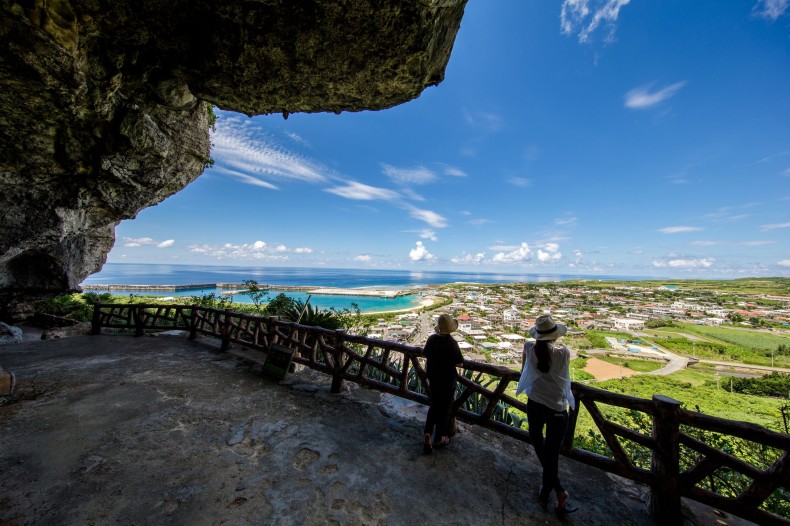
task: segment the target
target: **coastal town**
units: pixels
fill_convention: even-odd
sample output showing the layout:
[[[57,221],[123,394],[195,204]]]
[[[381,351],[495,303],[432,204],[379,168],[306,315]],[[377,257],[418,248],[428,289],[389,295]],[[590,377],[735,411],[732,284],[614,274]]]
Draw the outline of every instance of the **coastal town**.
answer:
[[[546,312],[569,326],[569,331],[563,340],[575,355],[618,354],[637,359],[670,362],[679,355],[661,345],[655,333],[647,334],[646,330],[672,324],[722,328],[790,337],[790,297],[767,294],[735,294],[673,286],[602,285],[595,282],[589,283],[521,283],[494,285],[472,284],[456,284],[427,288],[421,293],[440,306],[379,318],[369,330],[368,336],[421,346],[433,330],[433,320],[444,312],[457,318],[460,326],[454,336],[468,359],[492,363],[520,365],[522,347],[537,316]],[[790,371],[790,356],[775,353],[761,365],[752,363],[752,367]],[[700,361],[695,355],[697,341],[702,349],[703,337],[685,334],[692,343],[683,367]],[[725,355],[709,362],[745,367],[744,363]],[[591,330],[604,336],[605,345],[598,347],[586,337]]]

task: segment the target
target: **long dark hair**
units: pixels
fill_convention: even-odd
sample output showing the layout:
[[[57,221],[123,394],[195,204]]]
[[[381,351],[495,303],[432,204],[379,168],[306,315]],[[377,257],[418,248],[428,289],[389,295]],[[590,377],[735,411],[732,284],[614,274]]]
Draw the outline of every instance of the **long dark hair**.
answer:
[[[544,373],[548,372],[550,367],[551,361],[549,353],[549,341],[545,340],[537,340],[534,346],[534,350],[538,360],[537,367],[538,370]]]

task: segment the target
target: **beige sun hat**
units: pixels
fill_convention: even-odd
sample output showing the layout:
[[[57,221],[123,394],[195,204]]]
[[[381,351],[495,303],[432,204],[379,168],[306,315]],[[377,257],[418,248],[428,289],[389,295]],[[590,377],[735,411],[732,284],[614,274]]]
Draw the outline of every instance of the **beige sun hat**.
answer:
[[[535,322],[535,326],[529,330],[530,335],[537,340],[554,340],[565,334],[567,331],[567,327],[563,324],[557,323],[549,314],[538,316]]]
[[[435,327],[435,332],[439,334],[450,334],[455,331],[458,327],[458,321],[451,316],[447,314],[443,314],[438,317],[437,323]]]

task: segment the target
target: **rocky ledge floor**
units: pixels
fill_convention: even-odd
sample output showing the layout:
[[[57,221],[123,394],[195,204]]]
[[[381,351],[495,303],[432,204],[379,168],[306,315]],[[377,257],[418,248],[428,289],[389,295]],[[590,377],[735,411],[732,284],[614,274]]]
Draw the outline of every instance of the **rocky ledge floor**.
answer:
[[[0,524],[129,524],[414,525],[418,524],[501,525],[524,524],[653,525],[645,510],[646,488],[569,460],[561,459],[561,475],[581,510],[564,518],[542,511],[535,500],[541,470],[530,445],[463,423],[451,446],[425,456],[420,446],[425,407],[352,385],[342,395],[328,393],[329,378],[310,370],[297,371],[278,383],[218,349],[212,340],[189,341],[182,335],[145,336],[104,335],[33,341],[0,348],[0,365],[16,373],[16,392],[0,401]],[[705,510],[686,508],[692,524],[737,524],[741,522]]]

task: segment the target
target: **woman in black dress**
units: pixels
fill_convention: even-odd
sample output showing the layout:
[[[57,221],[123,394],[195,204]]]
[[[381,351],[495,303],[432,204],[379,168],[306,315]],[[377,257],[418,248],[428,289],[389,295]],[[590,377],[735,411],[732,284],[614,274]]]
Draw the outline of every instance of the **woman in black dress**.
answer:
[[[424,450],[426,454],[431,452],[435,443],[437,447],[449,444],[450,430],[450,412],[456,389],[456,367],[462,367],[464,360],[457,342],[450,334],[458,328],[458,321],[446,314],[442,314],[438,319],[434,334],[429,337],[424,348],[424,356],[426,357],[430,404],[424,428]]]

